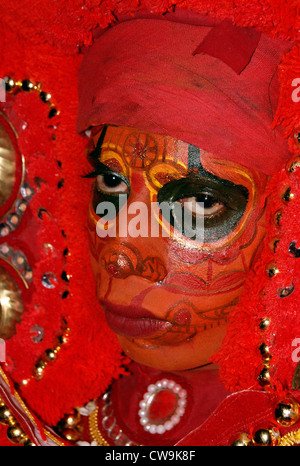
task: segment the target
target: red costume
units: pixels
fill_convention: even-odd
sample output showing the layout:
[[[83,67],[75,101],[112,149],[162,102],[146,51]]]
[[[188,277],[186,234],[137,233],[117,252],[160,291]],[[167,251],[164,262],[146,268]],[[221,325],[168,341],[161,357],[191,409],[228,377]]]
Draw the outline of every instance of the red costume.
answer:
[[[0,256],[5,281],[20,291],[22,307],[16,328],[6,329],[2,316],[0,337],[5,344],[5,355],[0,374],[0,444],[60,445],[94,441],[106,445],[297,445],[300,441],[298,351],[299,278],[297,273],[299,224],[298,218],[300,133],[298,80],[299,72],[299,15],[297,2],[292,2],[287,13],[281,0],[266,10],[267,3],[262,0],[251,4],[251,14],[229,1],[225,3],[183,2],[176,12],[165,2],[142,2],[138,8],[125,1],[85,5],[61,1],[55,8],[43,0],[29,11],[19,2],[9,3],[0,19],[4,40],[0,69],[6,85],[6,102],[0,102],[0,122],[2,130],[2,148],[13,154],[14,168],[13,182],[1,205],[2,214]],[[79,177],[87,172],[85,131],[97,132],[104,124],[133,127],[178,139],[231,162],[256,170],[269,178],[265,193],[269,201],[266,213],[266,235],[258,258],[248,274],[243,292],[229,317],[227,332],[221,348],[211,360],[219,365],[219,376],[211,369],[185,375],[152,369],[128,360],[99,310],[87,253],[86,212],[89,195],[89,181]],[[155,418],[168,419],[151,432]],[[153,402],[146,416],[144,410],[150,397]],[[71,11],[70,18],[64,15],[65,10]]]

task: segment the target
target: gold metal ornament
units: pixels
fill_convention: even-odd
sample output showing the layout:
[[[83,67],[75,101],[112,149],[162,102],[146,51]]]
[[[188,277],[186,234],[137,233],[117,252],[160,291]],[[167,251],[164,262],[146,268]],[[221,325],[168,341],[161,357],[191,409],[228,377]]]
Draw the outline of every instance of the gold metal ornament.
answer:
[[[257,378],[257,379],[259,383],[262,387],[269,385],[270,385],[270,381],[271,377],[270,371],[268,367],[264,367],[260,372]]]
[[[21,444],[28,441],[28,437],[27,436],[19,425],[15,424],[17,425],[11,426],[7,429],[7,436],[10,441],[16,444]]]
[[[0,338],[6,340],[12,337],[16,332],[16,325],[21,321],[21,317],[24,311],[24,307],[23,302],[21,296],[21,292],[18,286],[12,277],[4,268],[0,267]]]
[[[270,446],[276,444],[277,440],[277,439],[274,434],[273,429],[264,428],[260,428],[254,432],[252,440],[253,444],[257,446]]]
[[[266,361],[266,362],[271,360],[272,356],[270,353],[270,350],[268,346],[264,343],[262,343],[259,348],[259,350],[264,361]]]
[[[230,442],[230,446],[249,446],[251,442],[251,439],[249,438],[249,434],[242,432],[243,433],[235,434],[237,435],[233,437]]]
[[[270,323],[270,318],[266,317],[262,319],[259,324],[259,328],[262,330],[266,330],[269,327]]]
[[[282,426],[288,427],[294,425],[298,421],[299,417],[299,405],[295,399],[289,398],[284,399],[278,402],[275,408],[275,418],[277,423]]]
[[[271,278],[275,276],[279,273],[279,270],[276,265],[272,264],[268,266],[266,270],[269,277]]]
[[[9,409],[4,405],[3,404],[0,408],[0,424],[9,425],[10,425],[12,418],[13,420],[12,415]]]
[[[15,182],[16,162],[16,153],[13,145],[9,136],[7,132],[2,124],[0,124],[0,206],[4,205],[7,200],[11,194]]]
[[[11,94],[15,94],[19,92],[30,92],[34,91],[38,93],[41,100],[49,106],[48,118],[52,118],[59,114],[59,111],[55,107],[55,106],[51,100],[52,98],[51,94],[42,90],[41,87],[41,83],[35,83],[28,79],[20,80],[15,80],[11,77],[5,77],[4,79],[6,91]]]

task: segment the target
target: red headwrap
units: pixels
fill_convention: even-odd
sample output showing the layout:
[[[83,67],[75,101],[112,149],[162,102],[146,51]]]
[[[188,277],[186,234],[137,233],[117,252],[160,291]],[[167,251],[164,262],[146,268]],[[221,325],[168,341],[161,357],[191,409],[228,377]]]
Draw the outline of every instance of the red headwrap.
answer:
[[[191,15],[183,20],[170,15],[171,21],[151,17],[133,19],[119,23],[102,34],[84,56],[79,76],[79,108],[77,124],[78,131],[82,132],[92,126],[106,123],[135,127],[161,134],[166,134],[199,147],[221,158],[233,161],[271,175],[279,169],[288,156],[286,141],[282,138],[280,129],[272,130],[271,126],[278,100],[278,86],[276,72],[281,57],[292,45],[288,42],[261,35],[253,29],[234,27],[229,22],[209,23],[198,15]]]

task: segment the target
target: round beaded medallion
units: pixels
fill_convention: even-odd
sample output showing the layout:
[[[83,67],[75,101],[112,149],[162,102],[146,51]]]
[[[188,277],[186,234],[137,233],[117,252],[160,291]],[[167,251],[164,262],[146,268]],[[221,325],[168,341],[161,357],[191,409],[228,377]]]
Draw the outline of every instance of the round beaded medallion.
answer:
[[[148,385],[147,390],[139,404],[140,409],[138,413],[143,429],[151,434],[163,434],[167,431],[170,431],[174,426],[178,424],[185,411],[187,399],[187,392],[178,384],[175,381],[167,379],[160,379],[156,383]]]

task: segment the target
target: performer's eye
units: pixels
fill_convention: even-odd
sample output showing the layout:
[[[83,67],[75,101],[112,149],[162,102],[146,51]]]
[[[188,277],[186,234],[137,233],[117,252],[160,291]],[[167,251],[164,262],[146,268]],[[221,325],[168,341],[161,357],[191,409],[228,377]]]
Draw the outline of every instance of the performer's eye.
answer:
[[[164,185],[158,192],[157,199],[161,209],[162,215],[172,226],[182,234],[192,239],[206,243],[214,242],[225,237],[236,228],[244,213],[246,208],[248,197],[248,192],[245,187],[214,177],[206,177],[198,175],[189,175],[188,177],[172,181]],[[169,212],[166,208],[166,203],[169,207]]]
[[[180,203],[186,212],[190,213],[194,217],[207,217],[205,218],[211,217],[215,215],[221,214],[226,208],[223,202],[222,202],[215,197],[204,193],[203,193],[196,196],[184,198],[185,199],[178,199]]]
[[[129,187],[128,185],[121,177],[114,173],[107,173],[103,174],[97,175],[96,180],[96,189],[101,192],[107,194],[111,193],[120,194],[127,194],[129,191]]]

